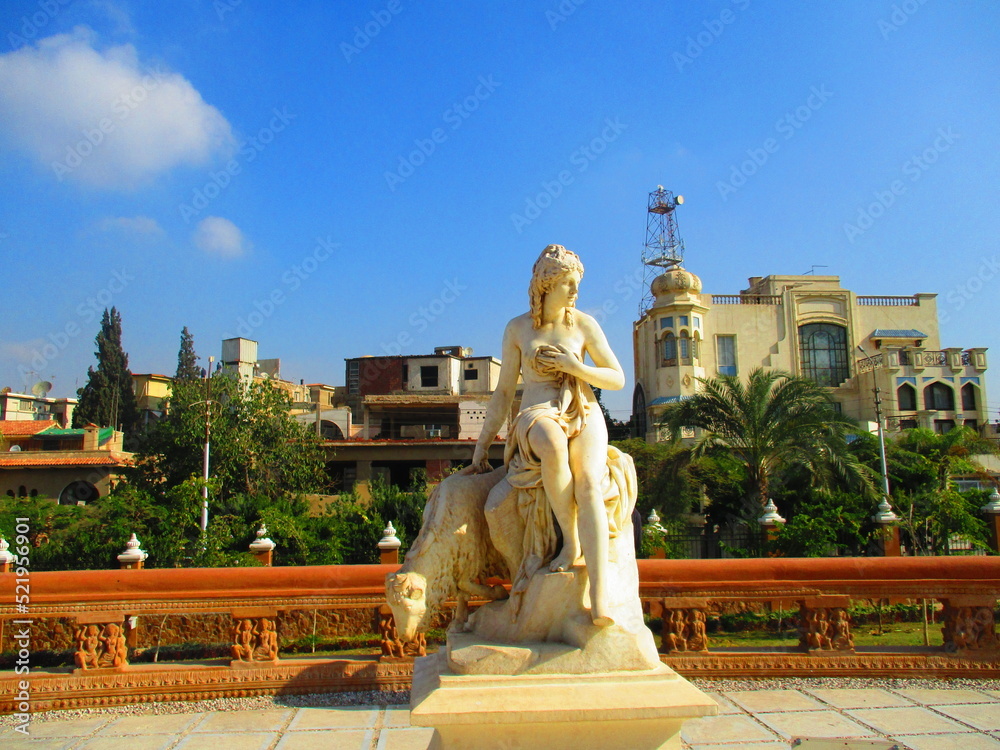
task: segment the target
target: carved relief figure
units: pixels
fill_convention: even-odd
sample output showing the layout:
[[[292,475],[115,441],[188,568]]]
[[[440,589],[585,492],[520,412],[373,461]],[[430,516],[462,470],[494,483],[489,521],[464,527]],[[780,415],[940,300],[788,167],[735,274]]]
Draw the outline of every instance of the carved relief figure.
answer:
[[[689,628],[690,634],[687,641],[687,648],[691,651],[700,651],[707,650],[708,644],[705,612],[699,609],[692,609]]]
[[[850,633],[849,620],[848,615],[846,610],[842,608],[835,608],[831,629],[831,644],[833,649],[847,651],[852,650],[854,646],[853,636]]]
[[[544,566],[555,572],[586,564],[590,582],[591,617],[595,625],[606,626],[613,622],[607,603],[609,537],[624,527],[623,502],[606,508],[604,486],[608,470],[608,434],[591,386],[619,391],[625,383],[624,374],[595,318],[574,309],[584,269],[577,255],[558,245],[549,245],[534,265],[529,291],[530,311],[509,322],[503,337],[501,369],[498,386],[491,399],[473,459],[475,470],[488,472],[487,451],[510,411],[519,377],[524,381],[521,408],[508,433],[505,456],[508,483],[519,491],[518,507],[525,522],[522,557],[512,583],[512,597],[522,594],[533,574]],[[557,548],[557,530],[552,521],[553,514],[562,536],[562,549]],[[585,355],[590,355],[594,365],[584,364]]]
[[[253,622],[249,619],[241,619],[236,622],[233,636],[234,644],[231,649],[232,657],[237,660],[244,661],[249,661],[252,659],[253,643]]]
[[[114,623],[108,623],[104,628],[99,638],[101,646],[101,653],[98,661],[100,667],[119,667],[127,664],[127,648],[122,627]]]
[[[272,661],[278,659],[278,647],[277,634],[274,628],[274,625],[270,618],[265,618],[258,619],[258,624],[254,631],[256,638],[256,647],[253,652],[253,659],[257,661]]]
[[[94,625],[78,626],[75,635],[77,649],[73,659],[79,669],[98,668],[99,656],[100,632],[98,626]]]

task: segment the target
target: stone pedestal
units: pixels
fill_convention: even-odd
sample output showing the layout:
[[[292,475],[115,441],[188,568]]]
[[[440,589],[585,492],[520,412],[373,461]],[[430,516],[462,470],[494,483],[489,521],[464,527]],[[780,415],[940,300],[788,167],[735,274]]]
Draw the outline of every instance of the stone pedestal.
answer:
[[[680,748],[680,728],[687,719],[718,714],[717,703],[664,665],[652,670],[587,674],[457,675],[449,670],[445,655],[437,654],[416,660],[411,695],[411,725],[433,727],[435,732],[428,750],[449,750],[474,747],[478,750],[509,750],[539,748],[550,750],[603,750],[626,747],[632,750]]]

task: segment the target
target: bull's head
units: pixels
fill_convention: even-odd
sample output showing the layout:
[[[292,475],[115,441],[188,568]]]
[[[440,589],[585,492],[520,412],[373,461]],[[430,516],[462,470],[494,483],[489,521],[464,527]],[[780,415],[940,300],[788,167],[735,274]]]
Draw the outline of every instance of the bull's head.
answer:
[[[391,573],[386,576],[386,597],[393,614],[399,638],[406,642],[412,641],[419,630],[427,629],[425,619],[429,619],[426,602],[426,577],[417,573]]]

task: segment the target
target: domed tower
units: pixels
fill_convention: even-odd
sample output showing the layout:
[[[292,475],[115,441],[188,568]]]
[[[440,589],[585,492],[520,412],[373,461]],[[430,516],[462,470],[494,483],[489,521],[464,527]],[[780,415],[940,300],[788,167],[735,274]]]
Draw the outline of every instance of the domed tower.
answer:
[[[701,300],[702,283],[700,277],[681,267],[683,247],[678,235],[674,209],[684,201],[681,196],[675,197],[661,187],[650,195],[647,226],[647,240],[643,260],[653,276],[640,310],[640,318],[634,325],[634,343],[635,387],[632,410],[634,434],[651,442],[661,438],[657,422],[664,406],[694,393],[698,377],[705,377],[705,370],[701,364],[707,307]]]

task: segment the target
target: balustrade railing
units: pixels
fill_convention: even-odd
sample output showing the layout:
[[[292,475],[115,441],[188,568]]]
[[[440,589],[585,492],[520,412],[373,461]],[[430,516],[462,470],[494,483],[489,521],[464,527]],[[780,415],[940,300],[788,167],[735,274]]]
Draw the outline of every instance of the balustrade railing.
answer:
[[[919,298],[916,296],[886,296],[860,296],[856,297],[857,304],[861,306],[919,306]]]
[[[746,294],[732,295],[728,295],[712,294],[712,303],[722,305],[782,305],[782,299],[780,295],[750,295]]]
[[[406,687],[411,673],[410,658],[424,652],[424,644],[400,644],[384,596],[384,577],[395,565],[214,569],[161,569],[32,573],[28,611],[14,606],[15,574],[0,574],[0,651],[16,651],[14,638],[27,631],[32,650],[50,649],[67,648],[73,649],[76,668],[49,669],[28,676],[38,708],[244,694]],[[1000,593],[1000,557],[876,558],[771,558],[732,560],[640,560],[640,599],[660,638],[664,661],[683,674],[713,676],[795,674],[926,674],[1000,677],[1000,646],[995,633],[994,613]],[[855,648],[848,609],[852,601],[909,600],[938,601],[944,626],[938,644],[925,648]],[[715,649],[705,623],[726,606],[754,604],[798,610],[799,649],[776,648],[772,651]],[[129,664],[129,650],[170,616],[213,622],[228,641],[229,659],[190,665]],[[310,620],[315,638],[317,615],[359,630],[378,631],[383,655],[321,661],[279,656],[279,644],[290,639],[289,627],[307,633]],[[0,711],[11,711],[18,677],[0,674]]]

